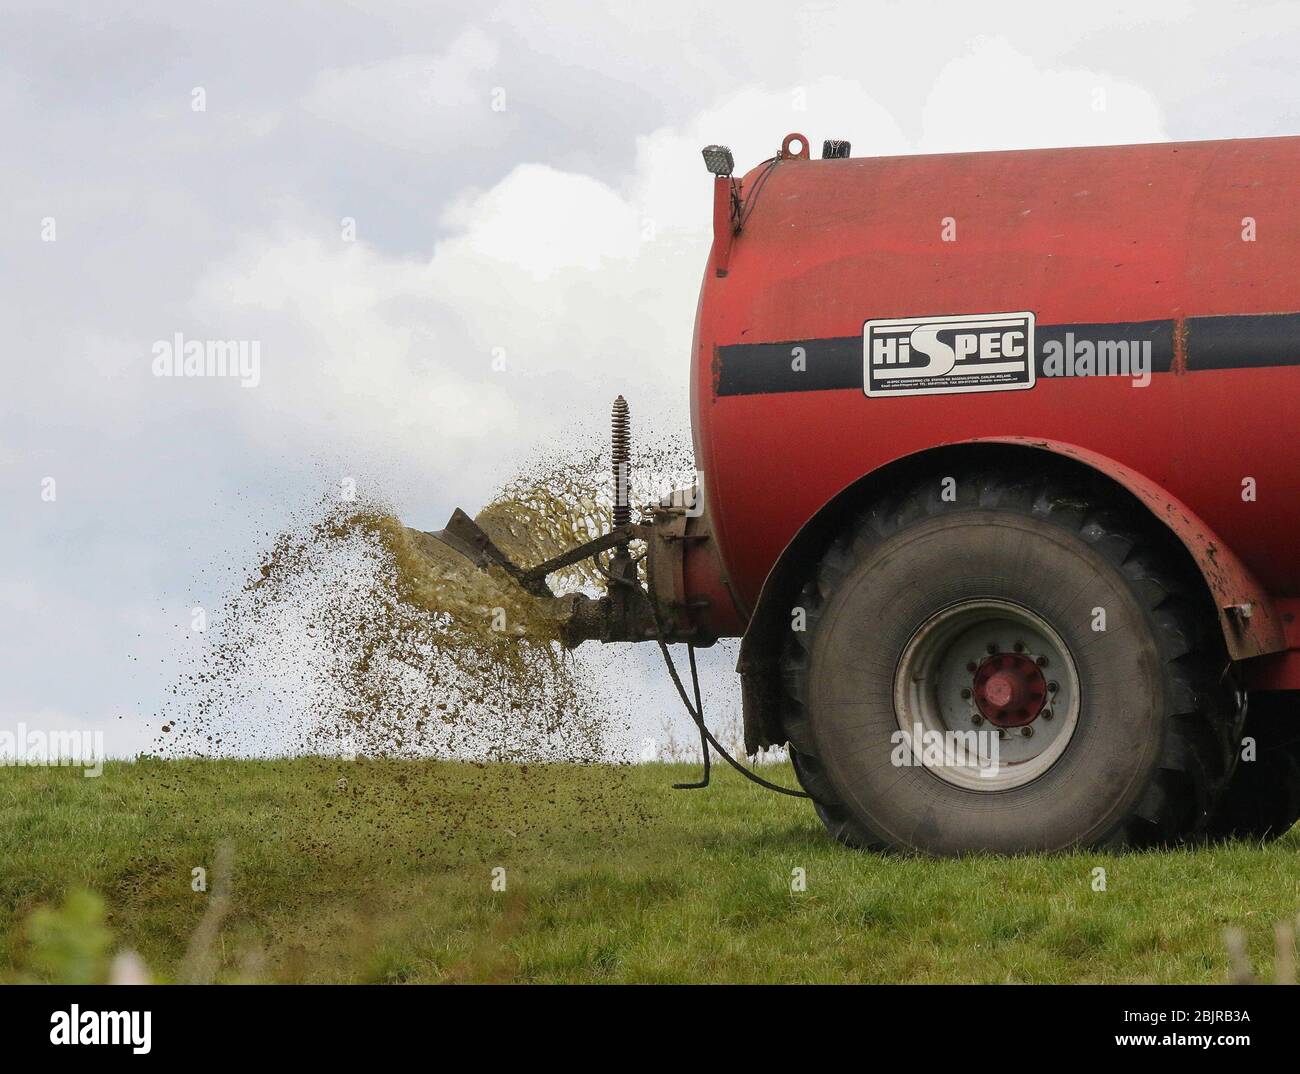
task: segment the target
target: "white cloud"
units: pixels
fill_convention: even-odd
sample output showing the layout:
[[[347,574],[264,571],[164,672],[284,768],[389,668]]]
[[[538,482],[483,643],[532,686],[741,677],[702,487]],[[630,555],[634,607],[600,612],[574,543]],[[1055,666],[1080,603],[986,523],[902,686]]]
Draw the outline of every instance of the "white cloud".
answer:
[[[520,270],[540,282],[567,268],[595,274],[611,259],[627,261],[636,257],[641,245],[636,211],[614,191],[596,179],[537,164],[518,165],[490,191],[463,196],[447,208],[442,220],[455,236],[439,244],[434,257],[435,266],[446,265],[454,270],[463,261],[489,261],[511,270]]]
[[[492,73],[498,62],[499,50],[495,40],[473,26],[463,32],[440,53],[408,54],[368,64],[328,69],[319,73],[301,103],[308,112],[395,148],[432,155],[449,155],[479,142],[474,133],[490,121],[505,122],[507,117],[491,112]]]
[[[978,38],[967,54],[953,60],[939,73],[924,109],[921,148],[929,152],[946,152],[1133,143],[1160,141],[1167,139],[1160,104],[1147,89],[1099,71],[1079,69],[1044,69],[1002,39]]]
[[[426,444],[431,436],[452,442],[495,440],[500,429],[517,426],[521,418],[515,400],[489,375],[487,355],[467,353],[464,334],[449,314],[429,265],[409,259],[386,257],[364,244],[325,240],[318,234],[249,237],[238,253],[215,268],[200,286],[194,310],[223,337],[256,338],[262,340],[262,383],[250,393],[249,431],[261,440],[300,441],[306,450],[320,448],[375,460],[367,445],[400,452]],[[453,449],[445,459],[449,470],[463,465],[464,459]]]

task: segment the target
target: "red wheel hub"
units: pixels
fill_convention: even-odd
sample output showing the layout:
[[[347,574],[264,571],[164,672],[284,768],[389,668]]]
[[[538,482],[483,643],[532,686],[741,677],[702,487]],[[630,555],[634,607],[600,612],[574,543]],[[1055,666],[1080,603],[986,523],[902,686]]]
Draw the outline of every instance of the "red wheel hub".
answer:
[[[987,657],[974,673],[973,692],[976,705],[982,716],[997,727],[1020,727],[1033,722],[1044,707],[1047,691],[1045,679],[1034,659],[1021,653],[1000,653]]]

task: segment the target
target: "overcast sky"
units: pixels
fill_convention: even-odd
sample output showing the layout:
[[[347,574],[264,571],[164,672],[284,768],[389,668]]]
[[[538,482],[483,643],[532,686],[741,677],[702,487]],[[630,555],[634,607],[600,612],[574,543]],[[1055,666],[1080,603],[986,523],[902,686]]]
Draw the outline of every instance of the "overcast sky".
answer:
[[[772,154],[789,131],[851,140],[854,155],[1300,134],[1295,68],[1300,51],[1300,3],[747,3],[279,3],[8,3],[0,4],[3,232],[0,488],[6,505],[0,578],[0,724],[107,730],[110,753],[131,753],[151,740],[150,721],[187,648],[192,606],[218,604],[222,587],[252,563],[278,525],[344,475],[394,502],[408,523],[435,529],[457,503],[473,510],[520,461],[579,426],[601,429],[615,393],[631,399],[641,437],[686,423],[686,374],[696,293],[707,249],[711,193],[698,150],[709,141],[731,144],[741,170]],[[181,332],[188,338],[260,341],[260,384],[155,378],[152,346]],[[713,683],[738,693],[724,652],[705,667]],[[41,498],[50,476],[58,499]]]

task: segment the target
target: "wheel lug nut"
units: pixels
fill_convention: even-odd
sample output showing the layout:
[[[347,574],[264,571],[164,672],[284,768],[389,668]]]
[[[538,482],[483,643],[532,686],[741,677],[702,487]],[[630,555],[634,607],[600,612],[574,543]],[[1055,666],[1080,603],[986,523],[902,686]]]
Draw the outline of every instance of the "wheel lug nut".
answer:
[[[982,715],[975,713],[971,717],[972,724],[979,727],[984,721]]]
[[[964,699],[970,699],[972,695],[972,691],[967,688],[963,688],[960,692],[960,696]]]
[[[1050,681],[1047,685],[1047,690],[1052,693],[1056,693],[1059,688],[1058,684],[1054,681]]]
[[[1024,737],[1031,737],[1033,734],[1033,730],[1032,726],[1027,725],[1021,728],[1021,735]]]
[[[1049,720],[1049,721],[1053,718],[1054,714],[1051,709],[1044,709],[1041,714],[1041,717],[1045,720]]]
[[[986,647],[988,654],[995,654],[999,651],[996,643],[990,642]]]
[[[1047,657],[1043,656],[1039,656],[1036,661],[1036,662],[1039,667],[1044,667],[1048,665],[1048,661]]]
[[[1014,643],[1013,647],[1016,652],[1022,652],[1025,650],[1025,646],[1023,642],[1018,641]]]

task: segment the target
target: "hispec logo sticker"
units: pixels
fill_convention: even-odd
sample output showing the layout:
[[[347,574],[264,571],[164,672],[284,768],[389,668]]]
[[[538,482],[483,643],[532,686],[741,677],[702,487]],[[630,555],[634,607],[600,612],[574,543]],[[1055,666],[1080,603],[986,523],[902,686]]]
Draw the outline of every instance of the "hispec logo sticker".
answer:
[[[1031,389],[1035,382],[1034,314],[1030,312],[1005,313],[868,320],[864,325],[864,390],[868,398]]]

